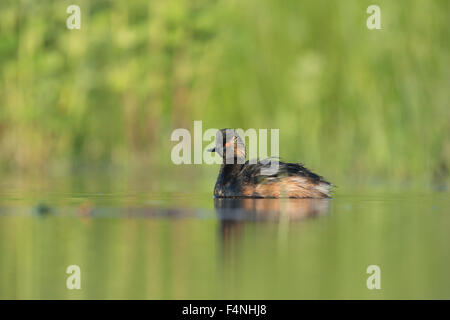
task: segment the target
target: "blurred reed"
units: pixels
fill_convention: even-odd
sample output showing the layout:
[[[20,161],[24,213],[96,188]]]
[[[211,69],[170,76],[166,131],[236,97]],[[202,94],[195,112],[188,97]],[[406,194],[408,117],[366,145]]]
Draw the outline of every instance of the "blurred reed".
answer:
[[[267,0],[229,1],[186,0],[178,1],[77,0],[73,1],[7,1],[0,2],[0,167],[3,171],[48,169],[55,167],[69,169],[80,164],[107,163],[126,167],[138,161],[164,168],[170,167],[171,131],[179,127],[192,128],[193,120],[203,120],[204,128],[280,128],[280,153],[286,160],[303,162],[327,176],[347,175],[405,180],[421,177],[434,180],[448,179],[450,158],[449,57],[449,1],[377,1],[381,8],[382,30],[370,31],[366,27],[368,1],[271,1]],[[82,30],[67,30],[65,23],[69,4],[80,4],[82,15]]]

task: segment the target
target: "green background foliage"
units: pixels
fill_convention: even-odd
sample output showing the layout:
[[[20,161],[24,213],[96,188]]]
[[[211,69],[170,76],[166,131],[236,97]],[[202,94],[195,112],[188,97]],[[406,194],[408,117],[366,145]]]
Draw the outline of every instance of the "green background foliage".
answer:
[[[180,126],[192,130],[194,120],[203,120],[203,128],[280,128],[280,154],[285,160],[303,162],[328,177],[372,177],[402,181],[447,179],[450,160],[449,61],[449,1],[376,1],[381,8],[381,30],[368,30],[366,25],[368,1],[272,1],[266,0],[226,1],[188,0],[172,1],[106,1],[61,1],[3,0],[0,5],[0,166],[3,171],[66,170],[82,164],[114,165],[125,169],[139,162],[154,168],[170,168],[171,132]],[[66,9],[71,3],[81,6],[82,30],[68,30]],[[197,167],[196,171],[209,172],[207,166]]]

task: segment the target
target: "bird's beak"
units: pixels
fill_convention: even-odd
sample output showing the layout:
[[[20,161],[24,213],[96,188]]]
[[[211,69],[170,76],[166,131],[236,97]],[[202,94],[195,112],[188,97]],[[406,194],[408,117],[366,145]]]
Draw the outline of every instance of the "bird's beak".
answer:
[[[206,150],[210,152],[215,152],[216,151],[215,148],[216,147]]]

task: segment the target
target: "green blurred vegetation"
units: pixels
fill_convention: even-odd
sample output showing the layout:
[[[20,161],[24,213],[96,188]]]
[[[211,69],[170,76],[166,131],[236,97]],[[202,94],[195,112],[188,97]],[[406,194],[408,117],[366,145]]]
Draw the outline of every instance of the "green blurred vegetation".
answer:
[[[366,27],[366,9],[373,1],[348,0],[344,1],[273,1],[265,0],[231,1],[185,0],[171,1],[79,0],[63,1],[1,0],[0,6],[0,166],[3,171],[69,169],[80,164],[104,163],[127,167],[137,162],[150,163],[156,167],[170,166],[171,132],[178,127],[193,129],[193,120],[203,120],[203,128],[280,128],[280,154],[286,160],[303,162],[327,176],[347,175],[405,180],[417,178],[447,179],[450,160],[449,61],[449,1],[376,1],[381,8],[382,30],[369,31]],[[68,30],[66,7],[71,4],[81,5],[82,30]]]

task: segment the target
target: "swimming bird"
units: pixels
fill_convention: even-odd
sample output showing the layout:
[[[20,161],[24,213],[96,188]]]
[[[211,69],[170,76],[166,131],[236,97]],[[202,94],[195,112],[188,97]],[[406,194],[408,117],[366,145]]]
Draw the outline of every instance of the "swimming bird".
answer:
[[[234,129],[222,129],[217,132],[216,136],[215,147],[207,151],[216,152],[221,156],[223,160],[215,186],[213,195],[217,198],[262,198],[329,198],[332,187],[332,184],[327,181],[322,177],[312,172],[300,163],[285,163],[273,158],[258,161],[245,161],[246,155],[246,150],[244,142]],[[271,166],[272,161],[276,161],[279,169],[275,172],[266,173],[262,174],[261,168],[268,170]]]

